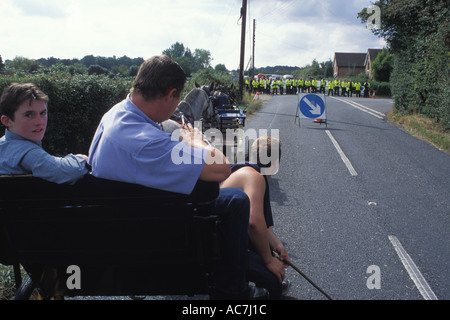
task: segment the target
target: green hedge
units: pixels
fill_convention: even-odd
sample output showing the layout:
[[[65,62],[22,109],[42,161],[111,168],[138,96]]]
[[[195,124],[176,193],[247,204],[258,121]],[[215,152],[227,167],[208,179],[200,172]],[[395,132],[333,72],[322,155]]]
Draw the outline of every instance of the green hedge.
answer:
[[[433,119],[442,125],[444,130],[450,130],[450,109],[449,105],[450,97],[450,84],[449,77],[450,53],[445,44],[446,35],[450,34],[450,28],[448,25],[439,32],[430,35],[425,39],[419,39],[411,47],[404,50],[396,56],[391,80],[393,84],[393,94],[396,110],[402,113],[419,113]]]
[[[92,138],[103,114],[126,97],[132,85],[133,78],[113,77],[106,75],[71,74],[67,69],[59,66],[45,69],[39,73],[28,75],[0,76],[0,93],[13,82],[22,83],[30,82],[36,84],[50,99],[48,106],[48,126],[43,142],[43,148],[52,154],[61,156],[71,153],[78,153],[87,154],[89,149]],[[184,95],[192,89],[195,81],[201,84],[210,84],[212,80],[217,84],[228,85],[232,83],[231,76],[226,76],[222,73],[207,69],[192,77],[186,85]],[[0,125],[0,138],[4,133],[4,127]]]
[[[50,97],[48,108],[48,122],[47,131],[43,141],[43,146],[49,153],[61,156],[71,153],[78,153],[87,154],[93,136],[103,114],[126,97],[132,84],[132,79],[126,78],[112,78],[100,75],[72,75],[60,72],[50,72],[22,77],[18,76],[0,76],[0,91],[3,92],[4,88],[15,82],[21,83],[30,82],[35,84]],[[0,136],[4,135],[4,126],[0,130]]]
[[[392,95],[395,103],[394,107],[401,114],[420,114],[432,119],[446,131],[450,131],[450,82],[449,78],[450,72],[450,21],[448,0],[406,0],[386,1],[378,0],[373,3],[381,9],[380,25],[371,29],[374,34],[386,40],[390,53],[394,55],[394,66],[390,80],[392,84]],[[361,11],[358,16],[363,23],[370,22],[373,17],[367,8]]]
[[[371,83],[371,90],[375,90],[377,96],[391,97],[391,83],[389,82],[378,82],[374,81],[372,82],[368,81]]]

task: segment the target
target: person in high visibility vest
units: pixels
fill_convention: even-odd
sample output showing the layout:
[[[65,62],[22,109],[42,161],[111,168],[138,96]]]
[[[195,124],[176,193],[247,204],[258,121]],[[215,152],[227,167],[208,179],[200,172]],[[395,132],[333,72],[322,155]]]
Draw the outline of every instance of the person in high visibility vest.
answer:
[[[286,94],[291,94],[291,85],[292,81],[288,78],[287,77],[285,84],[286,82]]]
[[[245,81],[245,85],[248,92],[251,92],[252,91],[250,82],[248,78],[246,78]]]
[[[259,85],[259,81],[255,79],[252,82],[252,89],[254,90],[251,92],[255,94],[258,90]]]
[[[355,93],[357,97],[361,97],[361,84],[359,81],[355,83]]]
[[[265,77],[264,80],[264,90],[266,94],[270,95],[270,86],[269,79]]]
[[[326,83],[324,79],[321,79],[320,82],[320,93],[324,93],[325,95],[325,89]]]
[[[334,94],[337,96],[339,96],[339,92],[341,84],[340,80],[336,79],[335,79],[333,84],[334,86]]]
[[[260,80],[259,78],[259,89],[258,91],[263,94],[264,94],[264,78],[263,76]]]
[[[302,77],[298,82],[298,90],[300,94],[300,92],[303,93],[304,91],[304,80]]]
[[[334,93],[334,82],[333,80],[329,80],[327,84],[328,93],[328,97],[330,94],[330,92],[333,97]]]
[[[310,92],[311,90],[311,80],[305,80],[305,87],[307,92]]]
[[[280,94],[281,95],[283,95],[284,84],[283,79],[282,81],[281,79],[277,81],[278,87]]]
[[[272,89],[272,93],[273,95],[277,95],[278,91],[278,86],[277,81],[274,77],[274,79],[272,79],[271,87]]]
[[[347,83],[345,79],[343,81],[342,79],[341,86],[341,96],[345,96],[347,92]]]

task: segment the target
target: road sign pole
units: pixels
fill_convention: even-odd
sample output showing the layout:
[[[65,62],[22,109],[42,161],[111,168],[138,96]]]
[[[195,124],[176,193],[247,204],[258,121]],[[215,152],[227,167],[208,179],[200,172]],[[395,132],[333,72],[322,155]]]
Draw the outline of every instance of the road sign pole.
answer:
[[[297,97],[298,97],[298,101],[296,105],[296,109],[295,124],[297,121],[297,119],[298,117],[299,125],[300,128],[300,124],[301,120],[300,122],[299,110],[300,98],[300,94],[298,94]]]

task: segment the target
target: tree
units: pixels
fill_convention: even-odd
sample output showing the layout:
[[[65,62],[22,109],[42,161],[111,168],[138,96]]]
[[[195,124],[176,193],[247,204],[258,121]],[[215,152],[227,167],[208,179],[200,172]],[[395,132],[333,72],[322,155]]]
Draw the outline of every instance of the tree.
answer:
[[[449,16],[448,1],[444,0],[437,0],[433,1],[425,0],[399,0],[395,1],[385,0],[380,0],[373,3],[380,8],[381,16],[381,27],[372,29],[374,34],[385,39],[389,44],[390,48],[394,53],[407,49],[417,36],[426,36],[433,33],[437,33],[438,29],[449,22]],[[367,22],[370,16],[365,7],[357,16],[363,23]]]
[[[450,108],[448,108],[449,90],[450,40],[450,20],[448,0],[398,0],[394,1],[380,0],[374,3],[381,9],[381,24],[378,28],[372,29],[373,33],[385,39],[391,52],[394,56],[394,65],[391,77],[393,95],[395,102],[395,109],[402,112],[419,112],[442,123],[445,129],[450,130]],[[370,17],[365,8],[358,15],[362,22],[367,22]]]
[[[71,74],[82,74],[87,73],[87,69],[88,69],[85,65],[79,62],[70,65],[70,70]]]
[[[131,77],[136,77],[138,73],[139,69],[139,66],[135,65],[131,65],[129,68],[128,72],[128,76]]]
[[[190,76],[192,72],[193,63],[192,54],[189,48],[185,48],[185,47],[182,43],[176,42],[176,43],[172,45],[169,49],[167,49],[162,52],[163,54],[168,56],[174,60],[178,62],[188,76]]]
[[[190,77],[192,73],[195,73],[193,69],[193,64],[192,57],[179,57],[177,58],[173,58],[174,60],[178,62],[181,67],[185,72],[188,77]]]
[[[174,60],[178,62],[188,76],[200,70],[205,68],[209,68],[212,60],[211,54],[208,50],[200,49],[195,49],[194,53],[188,48],[181,43],[177,42],[170,47],[170,48],[163,51],[162,53],[168,56]]]
[[[333,77],[333,63],[330,58],[330,60],[329,60],[325,62],[321,62],[320,65],[320,66],[323,71],[323,77],[325,78],[329,78]]]
[[[202,49],[195,49],[193,57],[194,59],[194,69],[196,70],[209,68],[212,60],[210,51]]]
[[[317,78],[332,77],[333,68],[331,60],[324,62],[319,63],[316,59],[313,59],[312,64],[296,70],[293,73],[294,77],[299,78]]]
[[[97,63],[97,59],[92,55],[88,55],[84,57],[79,61],[83,64],[88,68],[92,65],[96,65]]]
[[[91,65],[88,69],[88,74],[91,75],[106,75],[110,72],[107,69],[99,65]]]
[[[13,59],[13,60],[8,62],[10,68],[11,68],[17,71],[21,71],[27,73],[31,73],[37,71],[42,65],[38,62],[24,57],[18,56]]]
[[[223,72],[228,72],[228,71],[225,65],[223,64],[220,64],[216,65],[214,69],[216,70],[214,71]]]
[[[2,59],[2,57],[0,54],[0,74],[2,74],[4,72],[5,66]]]
[[[378,81],[385,82],[389,82],[390,80],[391,73],[393,69],[394,57],[392,54],[390,54],[386,48],[384,48],[381,53],[378,54],[377,58],[373,61],[372,66],[372,72],[375,80]]]
[[[164,50],[162,53],[165,55],[166,55],[175,60],[178,58],[185,57],[186,53],[187,55],[186,49],[182,43],[176,42],[176,43],[172,45],[169,49]]]

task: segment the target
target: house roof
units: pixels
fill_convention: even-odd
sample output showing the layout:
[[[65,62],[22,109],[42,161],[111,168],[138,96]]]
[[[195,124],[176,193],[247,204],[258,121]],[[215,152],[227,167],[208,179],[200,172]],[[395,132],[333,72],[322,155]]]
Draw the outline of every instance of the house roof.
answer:
[[[335,59],[337,66],[342,67],[359,67],[364,68],[365,66],[365,61],[367,54],[368,53],[348,53],[336,52],[335,55]]]

